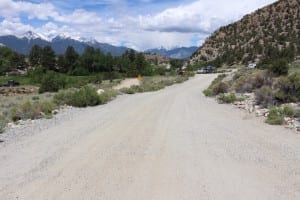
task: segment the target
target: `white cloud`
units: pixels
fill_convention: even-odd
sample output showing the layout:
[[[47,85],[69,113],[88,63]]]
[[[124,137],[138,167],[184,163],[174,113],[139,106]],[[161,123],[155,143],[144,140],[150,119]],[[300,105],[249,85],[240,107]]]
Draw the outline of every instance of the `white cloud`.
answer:
[[[236,0],[232,0],[225,3],[220,0],[210,1],[198,0],[188,5],[180,6],[174,8],[170,8],[165,10],[160,13],[153,15],[144,16],[140,16],[139,19],[141,25],[144,29],[152,31],[169,32],[178,32],[209,33],[213,31],[218,27],[229,23],[233,21],[238,19],[245,14],[253,11],[258,8],[258,5],[262,6],[275,0],[256,0],[249,2],[245,3],[245,1]]]
[[[11,18],[9,19],[4,19],[0,24],[1,34],[4,35],[11,35],[13,34],[18,35],[22,35],[24,33],[29,30],[34,30],[33,26],[22,24],[19,18]]]
[[[76,9],[66,12],[61,10],[50,3],[31,3],[22,1],[4,0],[0,0],[0,15],[5,19],[0,24],[0,34],[22,34],[28,30],[32,30],[45,35],[57,35],[62,33],[75,38],[84,37],[93,37],[102,42],[110,43],[114,45],[124,44],[137,49],[141,50],[163,46],[169,48],[177,46],[183,46],[200,45],[209,34],[219,27],[238,19],[243,15],[253,11],[276,0],[249,0],[245,1],[235,0],[226,1],[220,0],[199,0],[183,5],[166,9],[154,14],[141,14],[137,15],[130,12],[118,13],[120,10],[117,6],[115,15],[107,15],[82,9]],[[37,19],[43,22],[41,25],[36,25],[24,24],[20,18],[21,14],[26,16],[29,20],[34,21]],[[121,0],[106,0],[102,3],[114,5]],[[94,2],[87,0],[89,4]],[[149,0],[143,0],[149,3]],[[127,1],[123,1],[122,5]],[[75,2],[81,2],[76,0]]]
[[[1,0],[0,9],[0,16],[7,18],[16,17],[23,13],[28,15],[28,18],[32,19],[35,18],[42,20],[46,20],[50,17],[57,17],[58,15],[59,14],[55,11],[55,7],[52,4],[48,3],[40,3],[38,4],[21,1],[16,2],[11,0]]]

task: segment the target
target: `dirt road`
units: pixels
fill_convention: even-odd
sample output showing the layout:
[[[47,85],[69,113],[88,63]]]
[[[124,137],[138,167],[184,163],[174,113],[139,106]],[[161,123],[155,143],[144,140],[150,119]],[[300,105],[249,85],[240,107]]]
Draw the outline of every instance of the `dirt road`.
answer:
[[[58,125],[4,145],[0,143],[0,199],[51,200],[72,200],[76,199],[91,200],[206,200],[300,200],[300,136],[283,128],[266,125],[260,120],[244,113],[228,105],[218,105],[213,99],[205,98],[201,92],[213,79],[215,75],[200,75],[182,84],[172,86],[158,92],[121,96],[109,104],[86,110],[83,114]]]

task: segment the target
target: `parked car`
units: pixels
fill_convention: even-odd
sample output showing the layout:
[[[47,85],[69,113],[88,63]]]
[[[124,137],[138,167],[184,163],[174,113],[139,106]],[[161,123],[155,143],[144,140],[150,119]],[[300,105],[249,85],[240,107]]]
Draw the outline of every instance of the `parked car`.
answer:
[[[207,66],[201,69],[197,70],[197,72],[195,73],[200,74],[212,73],[214,69],[214,67],[210,65]]]
[[[20,83],[14,80],[9,80],[8,82],[4,84],[0,84],[1,87],[13,87],[21,85],[20,84]]]

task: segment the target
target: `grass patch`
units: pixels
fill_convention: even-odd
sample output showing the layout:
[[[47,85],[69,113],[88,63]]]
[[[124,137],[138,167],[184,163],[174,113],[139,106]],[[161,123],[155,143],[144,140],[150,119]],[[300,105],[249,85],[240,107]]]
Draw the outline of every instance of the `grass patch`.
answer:
[[[238,100],[238,99],[234,93],[229,93],[231,94],[221,94],[218,98],[218,102],[222,103],[226,103],[227,104],[232,103]]]
[[[36,101],[38,102],[32,102],[28,101],[22,104],[21,104],[15,108],[11,109],[10,112],[10,117],[12,121],[25,120],[30,119],[34,120],[33,119],[47,118],[51,118],[52,116],[52,112],[55,108],[56,110],[56,105],[54,103],[50,102],[42,102]]]
[[[271,125],[282,125],[284,122],[284,114],[282,109],[280,108],[274,107],[270,109],[268,117],[266,121],[266,123],[270,124]]]
[[[296,115],[296,111],[292,106],[286,105],[283,107],[283,115],[287,117],[294,117]]]

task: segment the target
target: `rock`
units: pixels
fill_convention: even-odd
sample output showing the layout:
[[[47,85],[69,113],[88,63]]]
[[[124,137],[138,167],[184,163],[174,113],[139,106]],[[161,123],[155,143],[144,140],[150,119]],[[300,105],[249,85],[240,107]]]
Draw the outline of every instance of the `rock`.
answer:
[[[7,126],[9,128],[14,128],[16,125],[13,123],[8,123]]]
[[[105,91],[102,89],[98,89],[97,92],[99,96],[101,94]]]
[[[295,121],[293,125],[296,130],[300,132],[300,122],[296,121]]]
[[[59,113],[59,110],[56,109],[52,111],[52,114],[55,115]]]

